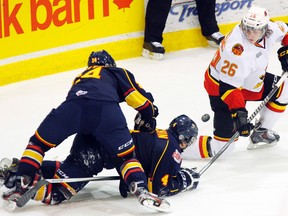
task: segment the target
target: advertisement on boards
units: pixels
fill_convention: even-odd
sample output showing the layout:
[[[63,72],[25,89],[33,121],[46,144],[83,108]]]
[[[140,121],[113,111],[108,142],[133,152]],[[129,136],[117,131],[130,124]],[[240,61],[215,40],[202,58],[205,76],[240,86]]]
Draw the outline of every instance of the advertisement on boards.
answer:
[[[264,0],[216,0],[216,4],[215,13],[218,24],[225,24],[229,23],[240,22],[243,15],[253,4],[258,5],[267,9],[271,17],[288,16],[288,1],[280,0],[274,0],[272,5],[270,1]],[[196,0],[173,0],[172,4],[166,25],[165,32],[170,32],[200,27],[198,19],[196,4]]]
[[[144,18],[144,0],[81,0],[0,0],[0,59],[45,49],[72,44],[85,41],[117,35],[126,34],[132,32],[137,32],[143,30]]]

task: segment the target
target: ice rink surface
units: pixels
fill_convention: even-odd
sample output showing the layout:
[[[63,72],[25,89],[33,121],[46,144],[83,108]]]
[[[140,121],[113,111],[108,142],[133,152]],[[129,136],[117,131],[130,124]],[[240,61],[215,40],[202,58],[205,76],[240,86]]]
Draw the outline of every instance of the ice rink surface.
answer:
[[[240,138],[232,155],[225,159],[220,157],[202,176],[197,190],[181,193],[173,197],[167,198],[171,205],[171,213],[159,213],[141,206],[133,196],[123,199],[118,192],[118,181],[100,182],[91,182],[77,195],[69,201],[58,206],[47,206],[39,202],[31,201],[24,207],[11,214],[0,207],[0,215],[51,216],[73,215],[98,216],[111,215],[115,216],[146,215],[167,215],[188,216],[288,216],[288,115],[287,111],[273,129],[281,135],[280,142],[275,147],[250,151],[246,150],[249,138]],[[172,119],[181,114],[188,114],[198,125],[201,135],[212,135],[212,118],[207,123],[201,122],[201,116],[206,113],[211,114],[208,97],[203,87],[204,72],[215,52],[215,48],[205,47],[167,53],[164,60],[156,61],[145,59],[141,57],[116,62],[118,66],[126,68],[133,73],[140,84],[147,90],[153,93],[155,100],[160,112],[158,118],[158,128],[167,128]],[[20,157],[25,148],[30,137],[51,109],[57,107],[65,98],[75,76],[82,72],[85,67],[83,64],[83,68],[0,87],[0,141],[1,145],[0,158],[7,157]],[[62,160],[66,158],[72,142],[73,136],[63,142],[58,148],[52,149],[46,154],[45,159],[53,159]],[[203,168],[210,160],[189,160],[189,150],[184,155],[183,166]],[[277,74],[281,74],[281,70],[276,53],[278,46],[272,52],[268,71]],[[133,121],[136,111],[122,103],[129,127],[133,128]],[[252,113],[259,103],[254,102],[247,105],[247,109]],[[115,175],[116,171],[103,171],[100,175]],[[3,202],[0,198],[0,206]]]

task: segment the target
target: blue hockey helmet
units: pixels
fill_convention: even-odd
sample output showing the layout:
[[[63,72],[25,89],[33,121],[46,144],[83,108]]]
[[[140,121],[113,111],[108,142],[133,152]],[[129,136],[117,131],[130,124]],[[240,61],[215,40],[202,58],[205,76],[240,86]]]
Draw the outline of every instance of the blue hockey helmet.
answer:
[[[198,128],[195,122],[192,120],[187,116],[183,114],[177,117],[172,120],[169,126],[169,129],[176,138],[178,139],[179,143],[186,143],[188,147],[189,146],[196,142],[198,134]]]
[[[90,55],[88,59],[88,67],[95,65],[102,66],[106,66],[115,67],[116,65],[116,64],[114,60],[108,52],[104,50],[100,50],[102,51],[92,52]]]

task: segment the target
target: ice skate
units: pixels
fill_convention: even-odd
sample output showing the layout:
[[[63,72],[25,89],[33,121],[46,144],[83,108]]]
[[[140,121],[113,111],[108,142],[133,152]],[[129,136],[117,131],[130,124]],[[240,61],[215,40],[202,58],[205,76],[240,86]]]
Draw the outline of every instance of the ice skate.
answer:
[[[259,127],[261,126],[260,124],[258,127],[256,126],[252,133],[250,137],[250,142],[247,148],[248,150],[252,150],[262,148],[271,147],[277,144],[277,143],[280,139],[280,136],[274,131]]]
[[[129,188],[132,194],[136,195],[140,204],[146,207],[157,211],[164,212],[168,212],[169,210],[170,205],[169,202],[162,198],[161,198],[154,194],[147,191],[147,189],[140,187],[137,186],[137,183],[133,182],[130,186]]]
[[[142,56],[148,58],[155,60],[160,60],[164,58],[165,49],[161,43],[157,42],[144,42],[142,53]]]

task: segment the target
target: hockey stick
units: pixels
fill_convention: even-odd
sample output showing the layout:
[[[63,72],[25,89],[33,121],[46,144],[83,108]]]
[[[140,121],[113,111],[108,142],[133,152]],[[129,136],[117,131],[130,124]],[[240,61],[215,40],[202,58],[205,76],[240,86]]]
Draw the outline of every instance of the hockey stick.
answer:
[[[37,192],[41,187],[50,183],[55,184],[53,183],[58,183],[67,182],[65,183],[73,182],[92,181],[100,181],[115,180],[119,180],[120,178],[120,176],[94,176],[96,177],[77,178],[73,178],[55,179],[43,179],[38,182],[31,188],[21,196],[17,199],[16,203],[17,207],[23,207]]]
[[[248,119],[248,123],[250,123],[256,116],[260,111],[267,103],[272,97],[276,92],[287,77],[288,76],[288,72],[284,72],[281,77],[278,81],[273,88],[265,98],[251,115]],[[199,175],[201,176],[222,154],[230,145],[232,143],[239,137],[239,132],[237,131],[223,147],[218,151],[207,164],[199,171]]]
[[[49,183],[60,183],[64,182],[67,183],[74,182],[91,181],[102,181],[115,180],[119,180],[121,179],[120,176],[95,176],[93,177],[76,178],[67,178],[51,179],[46,179],[44,180],[48,182]]]

